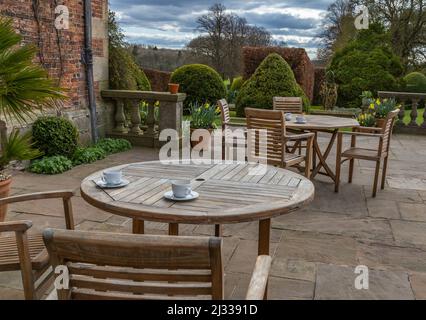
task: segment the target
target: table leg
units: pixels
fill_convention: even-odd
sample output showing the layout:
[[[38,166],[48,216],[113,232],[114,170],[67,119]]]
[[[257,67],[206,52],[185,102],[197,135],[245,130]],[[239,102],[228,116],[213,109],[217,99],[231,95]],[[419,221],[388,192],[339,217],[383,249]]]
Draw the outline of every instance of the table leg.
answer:
[[[270,255],[270,238],[271,222],[270,218],[265,220],[260,220],[259,223],[259,234],[258,251],[258,255]],[[268,286],[268,284],[265,289],[265,293],[263,299],[267,301]]]
[[[144,221],[142,220],[137,219],[133,219],[132,229],[133,233],[134,234],[144,234]]]
[[[318,143],[318,137],[317,133],[314,142],[314,154],[318,155],[319,163],[314,169],[311,175],[311,178],[314,178],[320,171],[320,170],[323,166],[326,171],[326,173],[334,182],[336,179],[334,172],[331,169],[326,162],[327,159],[330,153],[336,139],[339,130],[335,130],[331,132],[332,134],[330,141],[324,153],[322,153],[320,147]]]
[[[173,236],[177,236],[179,233],[179,224],[177,223],[169,223],[169,235]]]
[[[266,219],[264,220],[260,220],[259,225],[259,234],[258,251],[258,255],[269,255],[270,253],[270,237],[271,221],[270,219]]]
[[[215,236],[218,237],[222,237],[222,234],[223,230],[222,225],[218,224],[216,224],[215,227]]]

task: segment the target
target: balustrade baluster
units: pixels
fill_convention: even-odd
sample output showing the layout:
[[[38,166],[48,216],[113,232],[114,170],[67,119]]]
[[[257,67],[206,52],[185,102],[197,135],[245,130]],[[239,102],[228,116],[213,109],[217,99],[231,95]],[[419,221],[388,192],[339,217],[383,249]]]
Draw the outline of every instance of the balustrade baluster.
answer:
[[[139,106],[140,102],[139,100],[132,100],[130,101],[131,113],[131,133],[137,135],[143,134],[142,133],[142,131],[140,127],[141,123],[141,119]]]
[[[148,104],[148,112],[146,121],[147,127],[147,131],[146,133],[151,135],[155,134],[155,114],[154,109],[155,111],[154,101],[149,101]]]
[[[124,112],[124,100],[122,99],[116,99],[115,102],[116,107],[115,114],[114,118],[115,122],[114,132],[121,133],[127,133],[128,131],[126,127],[125,126],[125,120],[126,120]]]
[[[409,125],[410,126],[418,126],[416,121],[418,114],[417,109],[419,100],[417,99],[412,99],[412,110],[410,114],[410,118],[411,118]]]

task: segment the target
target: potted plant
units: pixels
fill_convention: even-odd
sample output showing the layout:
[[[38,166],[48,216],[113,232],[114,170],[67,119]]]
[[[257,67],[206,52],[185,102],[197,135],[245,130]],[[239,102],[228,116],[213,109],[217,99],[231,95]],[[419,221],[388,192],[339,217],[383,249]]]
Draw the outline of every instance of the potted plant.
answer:
[[[376,119],[373,114],[369,113],[361,113],[357,118],[357,120],[362,127],[374,127],[376,124]]]
[[[38,150],[33,148],[33,144],[31,141],[31,132],[27,132],[26,134],[20,135],[18,130],[14,130],[9,136],[7,136],[2,144],[0,159],[0,198],[7,197],[10,191],[10,185],[12,181],[11,175],[6,172],[8,165],[15,160],[31,160],[41,156],[43,154]],[[4,221],[7,210],[7,206],[0,206],[0,222]]]
[[[215,121],[217,116],[220,111],[217,107],[208,103],[201,104],[195,103],[192,104],[190,109],[191,111],[191,121],[190,128],[191,138],[194,131],[198,129],[204,129],[209,131],[210,133],[217,128]],[[191,141],[191,147],[194,148],[198,143],[202,142],[202,138],[200,141]]]
[[[374,113],[376,120],[376,126],[381,128],[384,126],[386,119],[387,115],[392,111],[396,109],[397,104],[394,98],[391,99],[384,99],[382,100],[378,99],[373,103],[370,106],[370,108]]]
[[[362,100],[362,108],[364,111],[372,104],[370,103],[374,103],[374,100],[373,95],[371,91],[363,91],[361,95],[360,96]]]
[[[172,94],[177,94],[179,90],[179,84],[175,83],[170,83],[168,84],[169,90],[169,92]]]
[[[62,89],[56,86],[53,80],[48,78],[46,71],[38,65],[32,64],[37,50],[33,45],[21,45],[22,37],[14,30],[12,20],[0,17],[0,116],[4,122],[11,121],[22,123],[28,122],[42,107],[54,107],[59,100],[66,99]],[[24,135],[20,135],[18,130],[12,131],[9,136],[5,136],[5,130],[3,130],[0,155],[0,197],[8,196],[11,182],[11,176],[5,171],[11,160],[29,160],[40,155],[39,151],[32,149],[31,137],[30,132]],[[4,220],[6,209],[4,206],[0,208],[0,222]]]

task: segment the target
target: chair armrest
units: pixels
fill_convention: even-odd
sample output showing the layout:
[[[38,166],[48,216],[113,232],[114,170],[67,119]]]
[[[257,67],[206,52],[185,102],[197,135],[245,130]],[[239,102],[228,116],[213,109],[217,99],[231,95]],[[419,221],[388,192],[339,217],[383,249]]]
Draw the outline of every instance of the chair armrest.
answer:
[[[313,133],[304,133],[302,134],[286,135],[285,137],[287,141],[304,140],[309,139],[314,137],[316,135]]]
[[[358,132],[347,132],[341,131],[340,130],[339,135],[346,135],[357,136],[374,137],[383,137],[383,134],[372,133]]]
[[[4,198],[0,199],[0,205],[2,205],[20,202],[35,200],[58,199],[62,199],[63,203],[65,219],[67,229],[74,229],[74,222],[71,202],[71,198],[75,195],[74,191],[63,190],[59,191],[55,191],[35,193],[30,194],[18,195]]]
[[[32,222],[27,220],[24,220],[20,221],[0,222],[0,233],[3,232],[24,232],[28,230],[28,229],[32,227]]]
[[[3,205],[13,203],[29,201],[33,200],[50,199],[57,198],[68,199],[74,196],[75,193],[72,191],[52,191],[50,192],[44,192],[28,194],[18,195],[4,198],[0,199],[0,205]]]
[[[382,128],[376,127],[358,127],[353,131],[360,132],[370,133],[381,132],[382,130]]]
[[[261,255],[263,256],[258,256],[249,286],[248,291],[246,296],[246,300],[261,300],[264,298],[267,287],[269,274],[271,266],[272,258],[266,255]]]

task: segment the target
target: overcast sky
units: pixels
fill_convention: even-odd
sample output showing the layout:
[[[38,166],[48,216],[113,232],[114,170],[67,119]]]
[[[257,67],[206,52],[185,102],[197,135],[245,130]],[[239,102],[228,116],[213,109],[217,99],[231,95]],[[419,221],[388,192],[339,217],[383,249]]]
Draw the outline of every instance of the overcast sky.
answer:
[[[176,48],[182,48],[193,38],[198,35],[195,30],[197,17],[206,13],[208,8],[218,1],[196,0],[180,0],[176,1],[164,0],[110,0],[111,9],[117,13],[120,24],[123,29],[128,41],[134,43],[155,45],[159,47]],[[226,6],[227,10],[246,18],[249,24],[255,24],[264,27],[270,31],[276,40],[284,40],[290,47],[302,47],[306,49],[311,57],[315,57],[318,40],[314,38],[319,32],[320,23],[327,7],[334,0],[223,0],[219,1]]]

